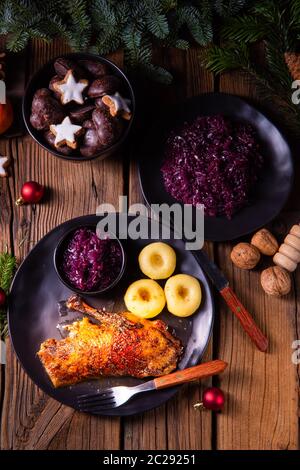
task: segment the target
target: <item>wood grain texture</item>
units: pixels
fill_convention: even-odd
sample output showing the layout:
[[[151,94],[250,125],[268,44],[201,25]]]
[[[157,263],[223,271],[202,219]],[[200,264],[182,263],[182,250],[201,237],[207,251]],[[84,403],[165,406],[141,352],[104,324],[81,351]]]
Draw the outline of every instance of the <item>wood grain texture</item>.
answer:
[[[212,422],[210,413],[201,413],[193,409],[193,404],[201,399],[201,391],[203,387],[207,386],[211,383],[211,379],[207,379],[201,383],[185,385],[177,396],[166,405],[139,417],[128,418],[124,422],[124,448],[129,449],[210,449],[212,445]],[[186,53],[172,50],[166,51],[156,51],[155,58],[159,63],[167,66],[174,76],[174,83],[168,88],[152,84],[151,89],[151,103],[153,99],[160,107],[167,106],[172,103],[180,102],[186,98],[204,92],[212,91],[214,86],[213,76],[200,67],[197,49],[192,48]],[[129,199],[132,203],[142,201],[137,175],[137,165],[133,158],[129,173]],[[212,343],[209,344],[204,360],[209,360],[212,356]],[[208,244],[207,248],[211,256],[213,256],[213,246]],[[146,107],[143,112],[148,112]]]
[[[206,387],[211,385],[213,379],[206,379],[197,384],[192,384],[184,386],[174,400],[168,403],[167,408],[168,440],[168,445],[169,449],[199,449],[208,450],[213,447],[213,416],[209,413],[202,413],[194,409],[192,405],[201,400],[202,392]],[[189,97],[214,90],[214,83],[213,76],[201,67],[200,64],[197,49],[192,48],[187,52],[185,63],[181,65],[185,73],[185,96]],[[213,356],[213,346],[210,342],[203,360],[210,360]],[[212,244],[206,244],[206,249],[209,255],[213,258],[213,248]],[[179,81],[177,86],[182,87]]]
[[[275,299],[265,296],[260,287],[259,270],[245,272],[234,268],[229,260],[232,244],[222,243],[214,246],[208,242],[205,247],[211,258],[216,261],[229,279],[232,287],[271,341],[268,354],[257,352],[219,296],[215,294],[216,314],[214,332],[203,361],[219,358],[229,362],[228,367],[222,376],[184,386],[168,404],[139,416],[124,418],[101,418],[80,414],[48,397],[36,387],[22,369],[8,342],[6,370],[0,381],[1,425],[1,449],[14,449],[167,449],[294,449],[299,446],[298,419],[299,386],[300,368],[291,363],[292,341],[300,338],[299,269],[293,277],[293,292],[285,299]],[[38,240],[53,227],[70,218],[87,213],[94,213],[98,204],[104,202],[117,204],[119,195],[128,194],[130,203],[142,201],[137,175],[136,161],[129,162],[128,148],[121,154],[102,162],[71,163],[55,158],[37,146],[29,137],[0,141],[0,153],[12,156],[11,178],[0,180],[1,224],[0,250],[8,247],[21,261]],[[137,128],[140,132],[140,123],[154,118],[159,108],[202,92],[213,91],[218,82],[222,91],[255,98],[255,91],[241,75],[235,73],[226,75],[214,83],[213,77],[200,67],[197,48],[186,52],[171,50],[155,51],[154,60],[165,65],[174,73],[175,80],[172,86],[166,87],[139,81],[136,85],[139,101]],[[221,386],[226,394],[225,410],[220,414],[195,411],[192,404],[201,400],[202,389],[212,384]],[[68,51],[66,44],[56,41],[50,45],[33,43],[29,53],[28,72],[29,76],[49,59]],[[32,179],[47,185],[47,196],[40,205],[16,207],[14,202],[24,181]],[[293,204],[293,210],[276,219],[271,228],[279,237],[284,235],[292,224],[300,220],[299,204]],[[118,52],[111,58],[120,65],[123,57]]]
[[[123,193],[123,168],[121,156],[117,155],[110,159],[103,161],[86,162],[78,164],[55,158],[39,147],[28,135],[22,139],[13,139],[9,145],[14,161],[13,166],[14,178],[4,182],[1,186],[5,200],[4,210],[0,216],[5,218],[5,242],[9,244],[13,239],[14,251],[19,261],[23,259],[38,240],[51,229],[64,221],[76,216],[95,213],[98,204],[102,202],[117,203],[119,194]],[[71,409],[60,404],[46,396],[35,386],[21,368],[10,348],[8,348],[3,409],[1,427],[1,449],[45,449],[53,447],[61,449],[83,448],[94,449],[109,447],[118,448],[120,443],[120,419],[94,418],[76,413]],[[48,193],[42,203],[35,206],[15,206],[14,202],[20,192],[22,184],[28,180],[35,180],[45,185]],[[29,73],[33,72],[49,59],[66,52],[67,48],[62,42],[56,42],[49,46],[41,43],[33,43]],[[122,55],[113,58],[122,64]]]
[[[297,334],[294,327],[297,314],[294,291],[287,297],[280,299],[272,298],[265,295],[260,285],[260,271],[262,265],[256,270],[248,272],[234,267],[230,261],[230,252],[233,244],[220,243],[217,248],[217,257],[219,265],[229,279],[231,286],[269,339],[269,348],[267,353],[261,353],[255,349],[232,314],[226,307],[224,303],[220,303],[219,341],[217,347],[218,356],[229,362],[228,373],[220,377],[220,385],[228,397],[223,414],[217,414],[217,449],[296,449],[298,445],[298,419],[297,414],[298,402],[296,380],[296,368],[291,361],[291,345]],[[223,76],[220,81],[220,91],[251,97],[255,96],[255,89],[239,74],[231,73]],[[271,264],[271,260],[263,262]]]

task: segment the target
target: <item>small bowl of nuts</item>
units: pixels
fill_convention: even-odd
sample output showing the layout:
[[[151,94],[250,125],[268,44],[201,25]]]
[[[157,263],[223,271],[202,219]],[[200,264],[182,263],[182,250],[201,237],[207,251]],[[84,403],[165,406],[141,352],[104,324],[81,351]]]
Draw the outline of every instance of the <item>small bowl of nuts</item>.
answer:
[[[107,157],[116,151],[128,136],[132,125],[135,111],[135,99],[133,90],[129,81],[124,73],[115,64],[104,58],[93,54],[81,53],[73,53],[56,58],[44,65],[32,78],[27,87],[23,101],[23,117],[28,131],[35,141],[45,149],[54,155],[64,159],[81,161]]]

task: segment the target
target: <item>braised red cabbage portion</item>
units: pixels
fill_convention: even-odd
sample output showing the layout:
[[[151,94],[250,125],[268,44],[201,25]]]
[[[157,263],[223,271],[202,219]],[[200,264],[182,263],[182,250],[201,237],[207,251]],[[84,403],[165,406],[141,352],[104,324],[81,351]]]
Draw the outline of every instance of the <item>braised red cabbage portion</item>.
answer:
[[[210,216],[225,215],[229,218],[238,210],[250,203],[251,191],[261,172],[263,165],[263,158],[261,154],[255,130],[250,124],[233,121],[221,115],[198,117],[191,123],[186,123],[176,131],[171,132],[166,142],[163,166],[161,170],[166,191],[180,202],[194,205],[203,204],[205,208],[205,214]]]
[[[69,242],[63,255],[63,270],[66,278],[72,286],[80,290],[88,292],[91,291],[101,290],[111,285],[120,273],[122,265],[122,253],[118,241],[108,238],[101,240],[93,230],[86,228],[80,228],[74,232]]]

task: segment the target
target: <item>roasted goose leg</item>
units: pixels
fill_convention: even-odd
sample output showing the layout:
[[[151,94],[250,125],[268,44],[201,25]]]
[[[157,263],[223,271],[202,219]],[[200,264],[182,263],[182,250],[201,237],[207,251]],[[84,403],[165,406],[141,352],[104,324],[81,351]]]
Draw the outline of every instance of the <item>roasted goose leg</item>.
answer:
[[[111,313],[95,309],[84,303],[79,296],[71,296],[66,303],[67,307],[88,315],[94,317],[100,324],[93,323],[86,317],[65,327],[69,333],[68,337],[60,340],[48,339],[42,343],[38,355],[55,388],[102,376],[131,376],[141,378],[149,376],[158,376],[168,374],[176,369],[177,363],[182,351],[181,343],[168,331],[165,323],[161,320],[151,321],[139,318],[128,312],[118,313]]]

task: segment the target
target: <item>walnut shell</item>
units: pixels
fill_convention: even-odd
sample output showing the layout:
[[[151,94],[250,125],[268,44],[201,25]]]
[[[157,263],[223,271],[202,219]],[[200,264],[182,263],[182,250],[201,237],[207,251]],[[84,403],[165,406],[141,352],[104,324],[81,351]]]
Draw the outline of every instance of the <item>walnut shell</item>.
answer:
[[[238,267],[242,269],[253,269],[258,263],[260,259],[260,253],[258,249],[254,246],[248,243],[241,242],[236,245],[232,250],[231,255],[231,259],[234,264]]]
[[[264,228],[254,234],[251,240],[251,244],[257,247],[260,252],[265,255],[269,256],[273,256],[277,251],[279,247],[277,240],[275,238],[270,231]]]
[[[261,276],[261,284],[266,294],[273,296],[281,296],[285,295],[289,293],[291,289],[291,278],[289,273],[284,269],[278,266],[274,266],[266,269],[262,271]]]

